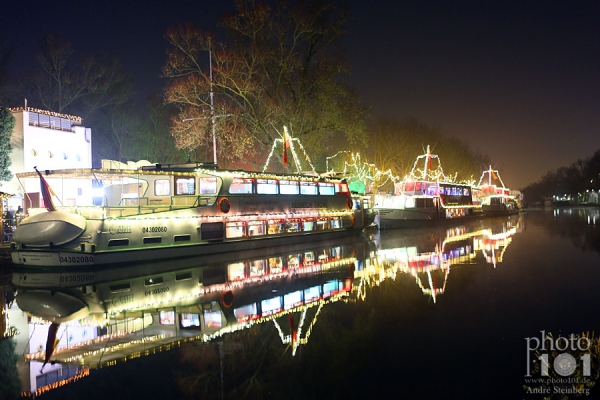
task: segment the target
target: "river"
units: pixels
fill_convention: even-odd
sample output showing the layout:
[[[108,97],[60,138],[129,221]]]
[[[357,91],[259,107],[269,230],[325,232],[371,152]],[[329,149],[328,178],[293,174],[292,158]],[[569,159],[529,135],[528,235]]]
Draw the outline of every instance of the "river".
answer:
[[[245,398],[301,399],[309,398],[348,399],[381,397],[409,399],[475,398],[496,399],[533,399],[552,394],[557,398],[600,395],[600,389],[591,387],[600,374],[597,340],[580,335],[599,331],[600,237],[600,210],[596,208],[560,208],[528,211],[518,215],[460,222],[454,225],[405,230],[369,231],[349,242],[322,244],[312,257],[318,260],[324,248],[343,248],[343,256],[327,254],[327,268],[297,265],[296,273],[249,281],[225,306],[232,310],[245,301],[266,306],[264,300],[288,292],[280,314],[244,317],[244,322],[226,333],[218,321],[206,332],[208,314],[220,298],[196,306],[204,312],[205,334],[184,336],[158,345],[147,342],[140,351],[128,353],[124,342],[121,356],[108,361],[101,356],[94,361],[48,364],[40,375],[40,363],[23,361],[34,345],[32,340],[45,340],[44,327],[19,323],[24,317],[14,303],[9,315],[20,331],[14,338],[18,370],[0,373],[21,379],[21,389],[29,396],[32,392],[44,399],[125,398],[129,399],[198,398],[214,399]],[[308,293],[319,286],[321,300],[309,304]],[[306,249],[287,249],[305,255]],[[335,280],[335,290],[328,289]],[[55,353],[60,361],[60,347]]]

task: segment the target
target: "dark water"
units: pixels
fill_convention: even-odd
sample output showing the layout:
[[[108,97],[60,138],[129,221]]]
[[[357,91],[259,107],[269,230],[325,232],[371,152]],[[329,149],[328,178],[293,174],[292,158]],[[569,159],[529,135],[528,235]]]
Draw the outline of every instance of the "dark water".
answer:
[[[424,229],[371,232],[372,239],[360,243],[365,252],[354,273],[353,291],[346,299],[307,313],[300,339],[304,341],[293,356],[289,343],[283,343],[275,323],[263,323],[207,343],[197,341],[184,343],[171,349],[91,371],[90,375],[70,384],[49,391],[40,397],[49,399],[110,398],[146,399],[183,398],[227,399],[232,398],[272,398],[276,399],[339,398],[353,399],[378,397],[412,399],[507,399],[542,398],[528,392],[524,385],[541,386],[526,380],[543,378],[527,361],[537,357],[526,348],[549,332],[555,337],[599,331],[600,265],[600,214],[597,209],[530,210],[517,216],[472,221],[467,224]],[[581,387],[583,398],[599,398],[600,388]],[[552,394],[570,387],[544,378]],[[598,360],[592,355],[591,381],[595,380]]]

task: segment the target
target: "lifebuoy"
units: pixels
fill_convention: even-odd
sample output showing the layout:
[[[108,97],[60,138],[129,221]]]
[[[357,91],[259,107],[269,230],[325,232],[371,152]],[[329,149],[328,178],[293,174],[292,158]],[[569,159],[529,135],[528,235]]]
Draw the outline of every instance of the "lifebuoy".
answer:
[[[225,308],[229,308],[232,306],[234,297],[232,291],[231,292],[230,290],[223,293],[221,299],[222,304]]]
[[[221,198],[218,203],[218,207],[221,212],[224,213],[228,213],[230,210],[230,201],[226,198]]]

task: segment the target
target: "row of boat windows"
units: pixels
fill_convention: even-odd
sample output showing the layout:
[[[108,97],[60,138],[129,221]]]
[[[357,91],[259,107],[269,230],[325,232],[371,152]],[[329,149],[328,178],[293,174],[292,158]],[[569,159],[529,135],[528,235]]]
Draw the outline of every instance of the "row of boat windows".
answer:
[[[285,219],[241,221],[229,222],[205,223],[201,225],[201,240],[216,240],[223,239],[223,227],[226,238],[238,238],[280,234],[285,233],[317,231],[332,229],[338,229],[343,227],[342,219],[339,217],[316,217],[312,218],[299,218]],[[107,247],[129,246],[129,238],[110,239]],[[159,244],[163,243],[163,237],[157,236],[143,237],[143,244]],[[191,241],[191,234],[173,235],[173,242],[178,243]],[[210,229],[204,229],[205,226]]]
[[[257,194],[274,195],[278,194],[289,195],[334,195],[339,193],[348,194],[349,190],[346,183],[319,182],[290,180],[263,179],[247,178],[233,178],[229,188],[229,194]],[[175,195],[216,195],[218,191],[218,182],[216,177],[204,177],[196,179],[195,177],[175,177]],[[154,181],[154,196],[171,196],[171,185],[169,179],[158,179]]]
[[[323,284],[262,300],[239,307],[233,309],[233,313],[238,323],[241,323],[272,315],[311,303],[320,299],[326,299],[341,292],[347,292],[351,291],[351,283],[338,280],[332,280]],[[202,320],[205,329],[220,329],[226,324],[220,309],[205,305],[200,313],[189,312],[176,314],[173,310],[159,312],[159,320],[160,324],[170,326],[175,325],[177,315],[179,318],[179,326],[182,328],[196,329],[202,327]]]
[[[435,196],[433,195],[450,196],[470,196],[471,194],[470,188],[462,185],[451,185],[447,184],[438,186],[429,182],[407,182],[399,186],[396,194],[398,195],[404,192],[421,192],[428,195]]]
[[[342,256],[342,247],[336,247],[329,249],[324,249],[316,251],[313,250],[300,253],[294,253],[283,256],[276,256],[267,258],[228,264],[226,269],[220,268],[204,268],[198,283],[207,286],[229,282],[241,281],[247,279],[262,277],[270,275],[280,274],[290,269],[309,267],[318,263],[324,263],[339,260]],[[110,291],[114,293],[129,291],[131,288],[131,282],[115,284],[109,286]],[[146,287],[160,285],[164,283],[164,276],[145,278],[144,285]],[[175,274],[175,282],[190,280],[192,279],[192,271],[188,271]]]

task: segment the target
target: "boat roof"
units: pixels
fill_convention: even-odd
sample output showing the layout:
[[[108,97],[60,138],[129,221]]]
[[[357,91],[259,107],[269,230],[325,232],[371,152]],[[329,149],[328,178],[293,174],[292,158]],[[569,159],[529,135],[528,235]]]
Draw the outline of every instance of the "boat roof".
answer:
[[[242,177],[264,178],[277,179],[302,180],[341,181],[341,178],[315,174],[286,174],[267,172],[236,170],[231,170],[215,168],[198,163],[192,163],[188,164],[172,164],[164,165],[158,164],[145,166],[137,169],[118,169],[96,168],[70,169],[48,170],[40,170],[41,175],[49,179],[75,179],[112,180],[124,178],[131,178],[144,175],[183,175],[194,176],[199,174],[214,175],[234,175]],[[16,173],[17,178],[21,179],[32,178],[40,178],[37,171]]]

